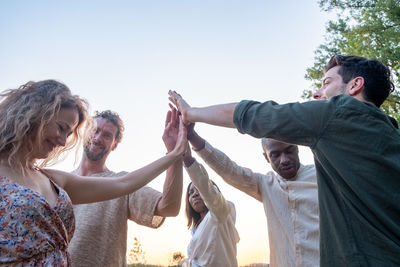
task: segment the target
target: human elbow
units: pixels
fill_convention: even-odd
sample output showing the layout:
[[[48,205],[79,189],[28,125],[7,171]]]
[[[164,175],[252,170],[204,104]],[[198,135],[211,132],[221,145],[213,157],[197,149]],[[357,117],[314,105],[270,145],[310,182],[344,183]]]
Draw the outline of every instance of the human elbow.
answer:
[[[180,206],[180,201],[178,202],[169,203],[165,203],[162,201],[160,201],[158,207],[157,205],[156,215],[164,217],[175,217],[179,214]]]

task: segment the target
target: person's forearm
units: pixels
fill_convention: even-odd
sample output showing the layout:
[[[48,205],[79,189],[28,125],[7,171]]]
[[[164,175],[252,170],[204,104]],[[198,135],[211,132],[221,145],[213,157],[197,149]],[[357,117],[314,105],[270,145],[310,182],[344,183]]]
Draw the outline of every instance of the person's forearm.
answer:
[[[174,153],[169,153],[161,158],[137,170],[120,177],[113,179],[104,179],[93,177],[82,177],[76,176],[65,184],[65,189],[69,195],[73,203],[77,204],[94,202],[103,201],[119,197],[135,191],[142,187],[158,176],[177,160],[180,160],[181,156]]]
[[[195,132],[194,130],[190,132],[189,131],[187,136],[188,140],[192,146],[195,151],[198,151],[204,148],[205,146],[205,141],[202,137],[198,135],[196,131]]]
[[[219,220],[224,220],[229,213],[229,206],[227,202],[220,192],[213,184],[210,180],[207,172],[203,166],[197,162],[195,162],[188,168],[185,169],[188,171],[189,176],[193,183],[199,191],[201,196],[207,207],[210,211],[216,215]]]
[[[193,122],[201,122],[214,125],[232,128],[236,128],[236,127],[233,121],[233,116],[237,103],[231,103],[229,104],[224,104],[205,107],[199,108],[190,108],[187,112],[186,116],[186,120]]]
[[[183,160],[184,164],[184,165],[186,168],[191,166],[194,162],[195,160],[191,155],[191,154],[189,155],[185,155]]]
[[[177,216],[179,213],[181,203],[183,182],[183,176],[182,161],[180,160],[171,165],[167,170],[166,179],[164,183],[163,192],[162,197],[158,203],[155,210],[155,215],[166,217],[170,217]]]
[[[256,174],[250,169],[239,166],[233,161],[225,154],[221,151],[215,148],[208,144],[207,148],[198,151],[198,155],[206,162],[208,166],[224,179],[224,181],[260,201],[262,201],[258,186],[258,175]]]

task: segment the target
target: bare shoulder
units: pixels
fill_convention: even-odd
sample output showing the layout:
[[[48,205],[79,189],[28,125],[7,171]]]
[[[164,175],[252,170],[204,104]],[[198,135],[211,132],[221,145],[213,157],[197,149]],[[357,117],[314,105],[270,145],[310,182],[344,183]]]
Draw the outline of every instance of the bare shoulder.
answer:
[[[77,175],[59,170],[51,169],[42,169],[41,171],[50,179],[56,183],[61,187],[64,188],[68,180],[73,179],[77,179],[78,177]]]

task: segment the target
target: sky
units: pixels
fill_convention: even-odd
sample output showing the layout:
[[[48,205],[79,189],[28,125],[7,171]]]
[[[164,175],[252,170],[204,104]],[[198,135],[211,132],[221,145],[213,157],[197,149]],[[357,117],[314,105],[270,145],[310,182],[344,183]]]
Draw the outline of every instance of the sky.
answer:
[[[125,124],[124,138],[115,151],[110,154],[107,164],[108,168],[115,171],[133,171],[163,156],[166,150],[161,139],[168,105],[167,93],[169,89],[177,90],[191,106],[204,106],[250,99],[261,101],[273,100],[279,103],[303,101],[300,97],[304,89],[308,89],[312,83],[304,79],[307,67],[313,66],[314,50],[323,42],[325,27],[330,14],[320,11],[316,0],[294,1],[250,0],[180,1],[174,0],[118,1],[55,1],[1,0],[0,5],[0,90],[15,88],[31,80],[56,79],[66,84],[74,92],[89,101],[91,115],[94,111],[110,109],[119,113]],[[241,239],[238,245],[238,261],[240,265],[258,262],[269,262],[269,250],[266,217],[261,203],[228,185],[208,167],[209,177],[217,183],[226,199],[235,203],[237,216],[236,225]],[[155,230],[129,223],[128,248],[133,242],[133,238],[137,236],[143,247],[147,263],[168,265],[174,251],[187,255],[186,248],[191,236],[186,224],[183,198],[181,212],[177,218],[168,218],[160,228]],[[234,161],[257,172],[265,173],[271,170],[262,153],[260,140],[240,134],[236,130],[198,124],[195,130],[210,143],[223,151]],[[79,163],[81,150],[76,158],[71,152],[63,162],[59,163],[54,167],[71,172]],[[313,158],[308,148],[300,148],[300,159],[303,164],[313,164]],[[149,184],[156,189],[162,190],[165,173]],[[190,181],[184,172],[184,191]]]

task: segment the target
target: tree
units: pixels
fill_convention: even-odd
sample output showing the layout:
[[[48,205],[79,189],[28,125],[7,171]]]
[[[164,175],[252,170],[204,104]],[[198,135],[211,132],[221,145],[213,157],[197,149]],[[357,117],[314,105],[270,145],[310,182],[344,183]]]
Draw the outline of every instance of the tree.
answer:
[[[142,248],[142,245],[139,240],[135,237],[134,238],[134,242],[133,246],[129,252],[128,258],[128,262],[129,264],[136,263],[146,263],[145,254],[145,253]]]
[[[336,11],[337,19],[329,21],[326,30],[325,42],[319,46],[315,52],[314,65],[308,68],[305,78],[312,81],[312,89],[303,90],[303,98],[310,99],[312,95],[312,91],[321,86],[321,80],[324,74],[323,69],[330,57],[336,54],[355,55],[370,58],[375,58],[388,66],[392,73],[394,83],[396,88],[395,92],[391,94],[382,106],[382,109],[388,114],[395,118],[400,122],[400,94],[399,90],[400,86],[400,0],[319,0],[320,8],[324,11]]]
[[[181,252],[174,252],[170,261],[170,263],[174,266],[178,266],[178,263],[185,258],[184,254]]]

